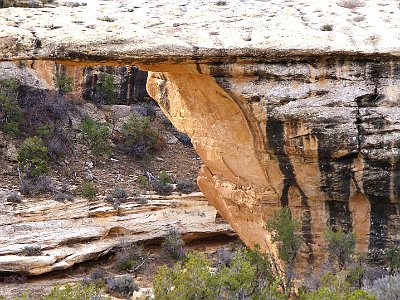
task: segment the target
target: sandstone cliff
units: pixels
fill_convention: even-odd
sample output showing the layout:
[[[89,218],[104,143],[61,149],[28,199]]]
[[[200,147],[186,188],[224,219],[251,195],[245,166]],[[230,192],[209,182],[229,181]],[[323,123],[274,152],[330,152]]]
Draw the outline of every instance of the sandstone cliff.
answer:
[[[8,9],[0,11],[1,60],[36,59],[50,59],[78,65],[108,64],[113,65],[135,64],[150,72],[147,87],[149,94],[156,99],[176,126],[190,135],[194,146],[205,164],[199,176],[198,182],[206,197],[249,245],[257,243],[274,253],[263,225],[275,208],[288,204],[294,217],[300,220],[303,240],[302,261],[311,265],[320,263],[324,257],[322,231],[328,224],[356,231],[358,251],[370,251],[371,258],[383,248],[399,243],[399,166],[398,123],[400,66],[399,7],[395,1],[278,1],[168,1],[155,5],[150,2],[88,1],[87,5],[73,8],[62,6],[39,9]]]

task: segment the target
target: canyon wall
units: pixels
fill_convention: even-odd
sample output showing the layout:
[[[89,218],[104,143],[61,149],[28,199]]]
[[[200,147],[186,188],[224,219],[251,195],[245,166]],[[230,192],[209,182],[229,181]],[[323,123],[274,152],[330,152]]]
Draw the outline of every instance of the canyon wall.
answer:
[[[198,182],[205,195],[248,245],[258,244],[273,255],[275,251],[264,223],[278,207],[289,206],[295,219],[301,223],[301,235],[304,242],[298,262],[304,266],[319,266],[326,256],[323,230],[328,226],[356,231],[358,251],[369,252],[370,259],[376,259],[381,250],[399,243],[399,127],[400,69],[399,8],[395,1],[312,1],[305,3],[298,1],[274,1],[240,0],[209,2],[168,1],[155,5],[143,0],[134,4],[116,1],[89,1],[87,5],[74,8],[57,5],[42,10],[20,9],[0,11],[0,21],[5,27],[0,33],[3,42],[0,47],[1,60],[48,59],[71,65],[138,65],[141,69],[150,71],[147,87],[149,94],[158,101],[176,127],[190,135],[194,146],[205,164],[200,173]]]
[[[198,183],[207,198],[229,222],[247,244],[260,244],[264,250],[270,248],[265,222],[277,207],[289,206],[293,215],[301,224],[301,235],[304,242],[301,257],[306,259],[309,265],[320,264],[326,255],[323,231],[328,226],[355,232],[357,240],[357,251],[369,253],[372,260],[383,249],[397,245],[400,241],[398,222],[399,185],[398,104],[400,97],[400,63],[396,61],[359,59],[339,57],[321,59],[308,59],[304,61],[255,64],[231,64],[203,66],[190,73],[178,73],[173,66],[172,72],[151,73],[148,82],[148,91],[160,104],[177,127],[191,136],[193,145],[205,164],[200,173]]]

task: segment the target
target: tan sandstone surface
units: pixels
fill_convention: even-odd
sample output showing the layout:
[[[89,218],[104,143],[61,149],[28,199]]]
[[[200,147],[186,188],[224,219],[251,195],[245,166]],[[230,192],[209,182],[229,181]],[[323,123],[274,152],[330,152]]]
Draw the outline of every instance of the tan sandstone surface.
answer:
[[[369,251],[371,260],[376,258],[382,249],[400,242],[398,205],[400,198],[399,120],[400,80],[400,12],[398,1],[359,0],[317,1],[271,1],[243,0],[221,1],[171,1],[87,1],[86,5],[72,7],[57,1],[50,6],[34,9],[10,8],[0,10],[0,60],[46,59],[81,65],[100,64],[120,65],[133,64],[150,71],[147,87],[149,93],[160,105],[177,128],[188,133],[196,150],[204,163],[197,182],[206,196],[249,246],[256,244],[275,253],[263,224],[277,207],[289,205],[293,215],[301,224],[301,234],[304,242],[299,262],[312,267],[319,265],[326,256],[322,234],[327,225],[356,231],[358,251]]]
[[[178,196],[171,196],[143,195],[149,203],[141,204],[130,201],[121,205],[117,208],[101,200],[95,201],[90,201],[86,199],[77,199],[72,202],[60,203],[51,198],[43,199],[32,198],[17,206],[10,203],[0,203],[0,272],[15,272],[32,275],[43,274],[51,271],[67,269],[75,264],[89,260],[94,260],[120,245],[126,243],[149,241],[159,239],[166,235],[171,226],[175,227],[182,232],[184,238],[188,240],[220,234],[231,234],[230,225],[216,222],[216,210],[208,204],[200,192],[188,195]],[[40,252],[33,255],[23,255],[31,247],[39,247]],[[7,194],[7,191],[1,191],[0,194]]]

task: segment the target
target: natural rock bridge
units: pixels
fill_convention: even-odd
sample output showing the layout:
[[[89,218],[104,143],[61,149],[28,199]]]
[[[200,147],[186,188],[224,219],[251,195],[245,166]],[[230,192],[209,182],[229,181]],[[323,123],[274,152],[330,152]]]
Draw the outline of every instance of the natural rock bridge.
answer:
[[[86,65],[135,65],[150,72],[147,87],[149,94],[159,103],[176,127],[190,135],[194,146],[205,164],[200,173],[198,183],[207,198],[229,222],[247,244],[252,245],[256,243],[273,252],[264,224],[276,208],[288,204],[294,217],[301,221],[301,232],[304,244],[300,261],[311,265],[320,263],[324,257],[322,232],[328,224],[356,232],[358,251],[369,251],[371,257],[380,250],[399,243],[400,157],[400,30],[398,1],[391,0],[285,1],[240,0],[218,1],[198,0],[135,1],[88,1],[80,6],[59,0],[40,8],[9,8],[0,10],[0,60],[54,60],[65,64]]]

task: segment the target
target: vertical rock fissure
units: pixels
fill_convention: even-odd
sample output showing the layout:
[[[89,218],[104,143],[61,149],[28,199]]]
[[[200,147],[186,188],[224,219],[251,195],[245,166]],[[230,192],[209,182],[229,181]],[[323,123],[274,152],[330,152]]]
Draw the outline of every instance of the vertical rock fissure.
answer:
[[[283,175],[283,184],[282,193],[280,198],[281,206],[284,207],[289,207],[289,191],[291,187],[295,187],[300,192],[301,204],[303,207],[301,222],[301,232],[302,238],[309,250],[309,263],[311,263],[314,257],[311,245],[314,243],[311,230],[311,225],[312,221],[309,203],[308,204],[308,199],[304,192],[301,188],[297,181],[294,168],[289,158],[286,153],[284,145],[284,126],[283,122],[276,120],[269,116],[266,127],[268,143],[269,148],[273,151],[278,161],[280,171]]]

